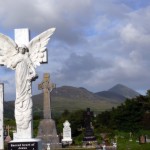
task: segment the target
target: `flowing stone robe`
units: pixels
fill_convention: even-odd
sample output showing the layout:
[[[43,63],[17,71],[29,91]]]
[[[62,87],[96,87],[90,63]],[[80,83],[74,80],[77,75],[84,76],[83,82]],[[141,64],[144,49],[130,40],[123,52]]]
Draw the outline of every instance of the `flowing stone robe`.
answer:
[[[34,67],[33,66],[29,57],[28,56],[27,52],[24,54],[20,53],[14,58],[12,66],[15,67],[16,71],[16,93],[15,110],[15,116],[16,122],[18,126],[18,128],[23,129],[27,129],[29,125],[29,123],[32,119],[32,110],[31,85],[31,80],[36,76]]]

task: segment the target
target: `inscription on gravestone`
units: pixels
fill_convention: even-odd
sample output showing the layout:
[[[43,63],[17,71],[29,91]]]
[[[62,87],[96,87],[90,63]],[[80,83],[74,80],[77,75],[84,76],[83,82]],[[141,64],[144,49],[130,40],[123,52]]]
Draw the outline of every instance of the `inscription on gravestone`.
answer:
[[[15,142],[10,144],[9,143],[8,148],[10,150],[37,150],[38,146],[38,143],[36,142],[29,142],[31,143],[27,142],[25,142],[19,143]]]

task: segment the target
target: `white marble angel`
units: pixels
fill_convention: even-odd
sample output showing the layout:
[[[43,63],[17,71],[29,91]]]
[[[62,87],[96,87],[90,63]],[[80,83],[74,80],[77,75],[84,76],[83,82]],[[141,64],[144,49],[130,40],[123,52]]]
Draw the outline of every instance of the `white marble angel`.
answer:
[[[47,45],[51,35],[52,35],[55,30],[55,28],[51,28],[40,34],[31,40],[28,45],[26,45],[18,46],[12,39],[7,36],[0,33],[0,65],[4,65],[11,69],[15,70],[16,74],[16,90],[15,111],[15,116],[17,128],[22,129],[27,129],[29,125],[29,123],[32,119],[32,101],[31,96],[32,98],[31,91],[31,81],[37,76],[36,73],[35,68],[40,65],[41,62],[43,61],[44,53],[46,50],[46,45]]]

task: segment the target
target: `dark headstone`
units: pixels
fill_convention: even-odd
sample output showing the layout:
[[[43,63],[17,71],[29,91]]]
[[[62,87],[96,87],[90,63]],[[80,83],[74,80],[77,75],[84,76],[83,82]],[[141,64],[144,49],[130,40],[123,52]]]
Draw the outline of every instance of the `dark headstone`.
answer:
[[[94,116],[93,117],[93,112],[90,111],[90,108],[87,108],[86,112],[84,114],[84,125],[85,131],[83,141],[83,145],[86,145],[87,146],[97,142],[96,139],[95,135],[94,137],[94,132],[92,124],[92,119]]]

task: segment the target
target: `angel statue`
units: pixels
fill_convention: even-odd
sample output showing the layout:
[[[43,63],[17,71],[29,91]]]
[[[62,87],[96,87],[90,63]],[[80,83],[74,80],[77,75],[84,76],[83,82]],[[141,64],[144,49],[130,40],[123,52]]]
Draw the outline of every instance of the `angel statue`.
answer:
[[[9,68],[15,70],[16,80],[16,90],[15,111],[15,117],[16,121],[17,129],[27,129],[32,118],[32,101],[31,96],[32,98],[31,91],[31,82],[37,75],[35,69],[38,65],[39,66],[42,61],[44,56],[44,52],[46,51],[46,45],[47,45],[51,35],[52,35],[55,30],[55,28],[51,28],[46,31],[40,34],[31,40],[28,45],[24,45],[18,46],[12,39],[7,36],[0,33],[0,65],[4,65]]]

